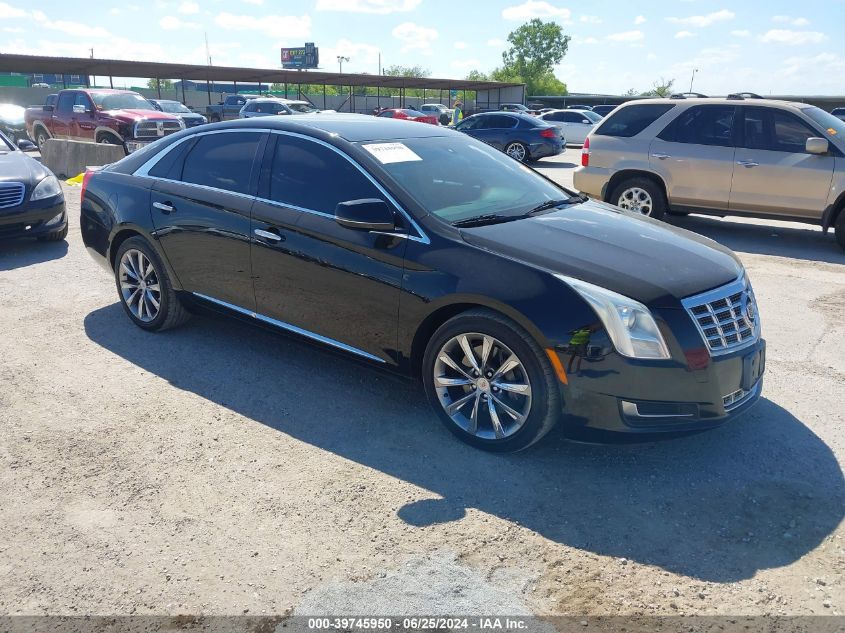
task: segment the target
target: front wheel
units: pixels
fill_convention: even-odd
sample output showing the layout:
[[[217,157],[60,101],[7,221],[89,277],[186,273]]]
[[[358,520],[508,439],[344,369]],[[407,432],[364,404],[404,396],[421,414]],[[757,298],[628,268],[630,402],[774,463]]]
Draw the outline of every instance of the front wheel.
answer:
[[[529,158],[529,152],[527,147],[522,142],[512,142],[505,147],[505,153],[519,162],[526,162]]]
[[[613,191],[610,198],[610,202],[623,209],[656,219],[662,219],[666,211],[667,205],[664,193],[660,187],[652,179],[641,177],[634,177],[626,180],[619,184]]]
[[[115,279],[122,306],[129,317],[137,326],[149,331],[159,331],[178,326],[189,318],[189,314],[185,309],[175,292],[163,263],[151,246],[142,237],[133,237],[122,243],[116,256]]]
[[[44,129],[39,127],[35,135],[35,143],[38,148],[39,152],[43,152],[43,149],[46,142],[50,137]]]
[[[452,318],[439,328],[428,343],[423,362],[423,382],[429,402],[448,429],[464,442],[487,451],[510,452],[525,449],[539,440],[552,428],[560,416],[561,398],[555,374],[545,353],[526,330],[508,318],[489,310],[472,310]]]

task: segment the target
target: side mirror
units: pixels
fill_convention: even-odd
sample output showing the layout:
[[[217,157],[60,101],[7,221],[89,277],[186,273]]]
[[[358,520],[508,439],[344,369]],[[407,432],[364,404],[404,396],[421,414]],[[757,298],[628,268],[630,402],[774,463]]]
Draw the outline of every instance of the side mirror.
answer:
[[[338,203],[335,210],[335,217],[338,224],[347,228],[356,230],[389,232],[395,230],[395,217],[393,212],[385,201],[373,198],[352,200]]]
[[[589,124],[591,123],[590,120],[585,118],[586,119],[582,119],[581,123],[584,124]]]
[[[50,112],[54,110],[54,106],[52,105],[44,105],[43,107],[43,111],[48,112]]]
[[[17,141],[17,146],[21,151],[28,152],[32,152],[37,151],[37,146],[29,140],[25,139],[21,139]]]
[[[819,155],[828,153],[829,149],[829,143],[827,139],[816,137],[811,137],[806,140],[805,149],[806,153]]]
[[[87,111],[84,105],[80,105],[74,104],[72,108],[73,113],[78,114],[83,114]]]

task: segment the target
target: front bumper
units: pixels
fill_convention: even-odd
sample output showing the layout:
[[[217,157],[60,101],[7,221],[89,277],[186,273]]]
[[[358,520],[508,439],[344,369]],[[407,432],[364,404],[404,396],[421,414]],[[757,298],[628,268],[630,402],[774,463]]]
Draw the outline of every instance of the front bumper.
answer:
[[[630,433],[678,432],[701,430],[717,427],[743,414],[754,405],[761,395],[765,365],[765,340],[759,339],[753,344],[730,354],[710,357],[705,367],[694,369],[679,363],[661,363],[637,361],[614,354],[595,360],[577,357],[573,360],[570,354],[558,351],[559,358],[568,375],[568,385],[561,385],[564,404],[564,423],[571,427]],[[753,361],[758,363],[754,368],[753,380],[742,389]]]
[[[0,239],[10,239],[22,237],[34,237],[63,229],[67,223],[67,217],[64,199],[61,195],[60,197],[38,201],[34,203],[26,202],[21,206],[5,209],[0,209]],[[60,219],[52,223],[50,221],[61,214]]]

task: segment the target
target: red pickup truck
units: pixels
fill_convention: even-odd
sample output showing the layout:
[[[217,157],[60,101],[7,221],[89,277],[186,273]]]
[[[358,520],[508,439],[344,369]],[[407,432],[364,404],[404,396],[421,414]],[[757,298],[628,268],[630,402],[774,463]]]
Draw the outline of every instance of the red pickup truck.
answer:
[[[185,129],[184,123],[177,117],[157,110],[149,101],[139,94],[131,91],[98,89],[71,89],[59,91],[53,105],[50,98],[45,106],[29,108],[25,110],[25,122],[28,133],[40,149],[46,140],[53,137],[57,138],[123,145],[128,154],[163,136]]]

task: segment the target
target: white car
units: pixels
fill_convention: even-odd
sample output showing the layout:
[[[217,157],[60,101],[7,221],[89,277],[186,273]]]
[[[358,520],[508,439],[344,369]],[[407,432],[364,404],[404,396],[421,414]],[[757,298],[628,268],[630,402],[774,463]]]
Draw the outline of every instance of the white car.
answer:
[[[582,145],[589,134],[602,120],[601,116],[591,111],[586,110],[564,109],[544,113],[538,117],[561,128],[567,144],[576,145]]]

